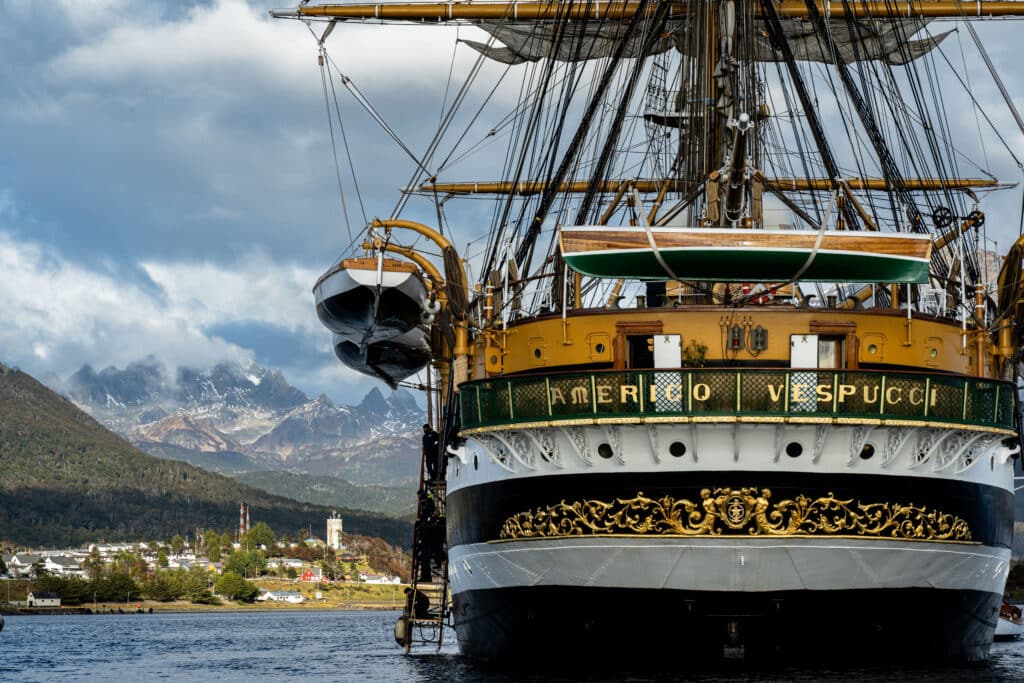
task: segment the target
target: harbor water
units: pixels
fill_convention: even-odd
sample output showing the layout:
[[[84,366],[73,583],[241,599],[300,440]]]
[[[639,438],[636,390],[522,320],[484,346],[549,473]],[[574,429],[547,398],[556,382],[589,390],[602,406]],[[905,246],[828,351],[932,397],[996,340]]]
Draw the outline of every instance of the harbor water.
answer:
[[[933,669],[886,667],[850,669],[788,669],[749,671],[734,667],[674,674],[645,671],[641,663],[624,661],[621,672],[550,671],[540,667],[515,671],[489,669],[459,656],[453,642],[447,643],[440,654],[403,655],[393,641],[392,628],[398,612],[303,611],[217,612],[62,616],[9,616],[0,637],[0,681],[19,683],[62,681],[246,681],[431,681],[649,681],[672,680],[729,681],[777,680],[782,681],[853,680],[880,681],[1018,681],[1024,679],[1024,641],[995,644],[989,662],[975,666]],[[528,665],[529,653],[523,653],[522,661]]]

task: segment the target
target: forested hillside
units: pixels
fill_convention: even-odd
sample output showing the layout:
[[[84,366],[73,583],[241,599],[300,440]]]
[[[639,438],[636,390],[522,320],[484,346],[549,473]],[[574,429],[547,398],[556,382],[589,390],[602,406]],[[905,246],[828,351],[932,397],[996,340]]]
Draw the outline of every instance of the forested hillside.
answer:
[[[250,503],[253,521],[265,521],[277,530],[290,531],[310,527],[322,537],[329,509],[274,496],[188,464],[148,457],[25,373],[0,365],[0,538],[32,546],[76,544],[87,541],[143,540],[190,534],[198,528],[231,529],[236,525],[239,501]],[[411,525],[382,515],[350,510],[338,510],[344,515],[346,532],[376,536],[405,547],[411,540]]]

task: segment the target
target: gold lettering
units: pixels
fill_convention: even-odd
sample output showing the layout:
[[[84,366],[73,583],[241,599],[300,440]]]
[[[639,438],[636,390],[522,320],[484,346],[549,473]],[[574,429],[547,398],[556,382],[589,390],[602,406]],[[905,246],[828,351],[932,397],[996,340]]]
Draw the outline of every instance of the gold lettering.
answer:
[[[880,386],[875,386],[873,387],[865,386],[863,388],[863,401],[867,404],[872,404],[878,402],[880,393]],[[873,389],[873,394],[869,392]]]
[[[597,403],[601,404],[612,403],[611,391],[612,387],[609,385],[597,385]]]
[[[673,402],[681,399],[682,386],[679,384],[670,384],[665,387],[664,394],[666,399]]]
[[[554,387],[551,390],[551,405],[565,404],[566,402],[564,395],[560,388]]]
[[[930,404],[929,402],[930,407],[937,407],[937,388],[932,388],[931,391]]]
[[[838,403],[844,403],[847,396],[853,396],[856,392],[856,386],[852,385],[841,384],[839,386],[839,390]]]
[[[653,383],[649,385],[649,403],[653,405],[657,400],[657,384]]]
[[[780,385],[769,385],[767,386],[769,393],[771,402],[777,402],[781,399],[783,390],[783,385],[779,384]]]
[[[892,404],[894,405],[900,403],[902,399],[902,388],[898,387],[887,387],[885,394],[885,399],[887,404]],[[893,398],[893,392],[896,392],[896,399]]]
[[[908,400],[912,406],[917,406],[922,405],[924,401],[924,390],[919,387],[914,387],[909,390],[908,394]],[[915,399],[915,391],[917,397]]]
[[[831,402],[833,397],[832,389],[832,385],[828,384],[821,384],[816,387],[816,391],[819,402]]]
[[[589,403],[589,390],[585,387],[574,387],[570,393],[571,401],[573,405],[581,405]]]
[[[810,385],[803,383],[797,383],[792,385],[792,402],[797,403],[805,401],[809,398],[803,395],[803,390],[807,388]]]
[[[693,385],[693,399],[700,401],[706,401],[710,396],[710,389],[709,385],[702,383]]]
[[[639,396],[638,398],[639,391],[637,386],[631,385],[622,385],[620,388],[620,403],[626,403],[628,398],[634,402],[639,402]]]

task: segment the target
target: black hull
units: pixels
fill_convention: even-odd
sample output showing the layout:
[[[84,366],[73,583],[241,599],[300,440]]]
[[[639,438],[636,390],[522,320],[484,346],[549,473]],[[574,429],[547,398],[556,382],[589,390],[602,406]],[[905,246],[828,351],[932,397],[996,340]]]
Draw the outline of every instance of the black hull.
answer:
[[[770,487],[773,500],[793,499],[801,495],[812,497],[832,495],[865,503],[882,502],[913,504],[955,515],[965,520],[972,531],[972,540],[988,546],[1010,548],[1012,538],[1014,497],[1011,492],[998,487],[947,479],[885,475],[785,472],[720,472],[703,470],[687,472],[582,474],[524,478],[478,485],[451,491],[447,498],[449,547],[498,540],[505,520],[521,512],[567,501],[596,500],[608,501],[636,496],[639,491],[652,498],[667,496],[699,501],[702,488],[724,486],[739,488],[745,486]]]
[[[462,654],[484,660],[520,666],[552,665],[676,669],[726,659],[741,659],[747,662],[837,662],[964,663],[986,659],[992,642],[1001,595],[979,591],[920,589],[732,593],[568,587],[523,587],[468,591],[454,596],[455,627]]]

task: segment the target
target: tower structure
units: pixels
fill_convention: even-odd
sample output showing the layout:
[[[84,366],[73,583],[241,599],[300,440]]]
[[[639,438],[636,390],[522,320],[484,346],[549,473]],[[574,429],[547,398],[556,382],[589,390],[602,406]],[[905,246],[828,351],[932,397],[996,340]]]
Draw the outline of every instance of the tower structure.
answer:
[[[326,538],[328,547],[338,551],[343,549],[342,535],[343,531],[343,521],[340,515],[336,512],[332,512],[332,516],[327,519],[327,533]]]
[[[249,530],[250,526],[249,511],[249,504],[241,501],[239,512],[238,540],[240,541]]]

